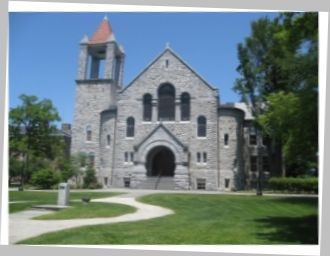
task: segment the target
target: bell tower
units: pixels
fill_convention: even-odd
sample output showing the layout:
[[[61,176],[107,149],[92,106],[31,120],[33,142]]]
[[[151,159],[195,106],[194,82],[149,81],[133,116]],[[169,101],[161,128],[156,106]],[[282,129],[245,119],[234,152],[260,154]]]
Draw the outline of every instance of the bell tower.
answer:
[[[109,79],[113,81],[118,87],[122,87],[123,79],[123,71],[124,59],[125,57],[123,48],[117,44],[114,34],[106,16],[103,20],[93,35],[90,39],[85,35],[80,43],[80,52],[77,79],[78,81],[87,80],[96,80]]]
[[[83,152],[91,156],[96,172],[98,171],[100,160],[99,155],[99,144],[101,140],[101,113],[110,109],[116,109],[117,103],[117,93],[122,89],[123,83],[123,70],[125,54],[123,48],[117,43],[111,26],[106,16],[100,24],[90,39],[86,34],[80,42],[80,49],[76,83],[76,93],[74,113],[74,119],[72,127],[72,139],[71,152],[74,154],[79,152]]]

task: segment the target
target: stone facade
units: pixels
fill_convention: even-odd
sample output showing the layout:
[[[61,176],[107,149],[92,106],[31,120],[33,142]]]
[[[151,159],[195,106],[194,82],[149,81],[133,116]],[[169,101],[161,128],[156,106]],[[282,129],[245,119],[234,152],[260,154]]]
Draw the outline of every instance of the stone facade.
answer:
[[[124,50],[116,42],[113,35],[108,34],[106,40],[98,40],[97,44],[85,37],[81,43],[77,80],[74,121],[72,129],[72,140],[71,153],[83,152],[87,154],[96,171],[99,182],[105,187],[158,188],[185,190],[190,189],[223,190],[245,189],[247,182],[246,139],[248,130],[245,128],[247,111],[235,106],[220,105],[219,92],[205,81],[172,50],[168,47],[130,83],[126,87],[122,86],[123,76]],[[164,84],[172,88],[171,101],[174,109],[173,116],[167,120],[162,118],[160,112],[160,101],[169,99],[167,94],[163,97],[160,91]],[[151,96],[150,108],[151,118],[144,118],[144,95]],[[189,117],[183,118],[183,94],[189,95]],[[104,74],[98,74],[101,61],[105,63]],[[129,125],[129,119],[134,120],[133,125]],[[128,129],[132,129],[133,134],[129,134]]]

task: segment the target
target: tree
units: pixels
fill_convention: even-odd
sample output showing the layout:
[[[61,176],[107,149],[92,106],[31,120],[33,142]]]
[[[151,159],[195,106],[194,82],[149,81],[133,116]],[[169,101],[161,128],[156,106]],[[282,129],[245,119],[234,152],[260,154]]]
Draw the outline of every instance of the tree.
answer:
[[[256,125],[266,133],[272,139],[278,141],[283,150],[283,156],[287,161],[290,170],[289,174],[295,174],[304,171],[310,162],[316,162],[317,143],[318,107],[317,103],[318,93],[318,17],[317,13],[284,13],[272,20],[264,18],[252,23],[252,33],[244,42],[238,45],[238,55],[240,63],[237,69],[241,76],[236,81],[234,89],[251,108],[253,114],[256,118]],[[289,113],[278,110],[277,108],[286,109]],[[291,120],[282,120],[290,117]]]
[[[95,172],[94,168],[90,165],[88,165],[88,166],[85,173],[84,180],[84,187],[87,188],[95,188],[99,187],[95,174]]]
[[[53,148],[51,143],[54,142],[55,137],[53,135],[56,130],[55,122],[61,120],[57,111],[50,100],[45,99],[40,101],[39,102],[37,96],[28,96],[23,94],[19,97],[23,104],[11,109],[9,115],[9,120],[11,143],[12,149],[20,149],[33,152],[34,155],[40,156],[44,156],[52,158],[54,154]]]
[[[233,89],[241,95],[241,99],[249,105],[254,116],[258,116],[262,111],[262,107],[264,100],[264,96],[268,93],[282,87],[279,77],[277,63],[273,61],[273,50],[275,47],[274,35],[279,29],[278,24],[278,20],[272,21],[265,17],[256,21],[251,24],[252,32],[251,36],[245,39],[244,43],[240,43],[238,46],[238,56],[240,63],[237,69],[241,77],[236,80]]]
[[[80,180],[83,175],[84,171],[83,169],[85,168],[87,161],[87,157],[86,153],[81,152],[73,154],[70,156],[70,160],[69,169],[70,167],[69,174],[66,176],[72,179],[73,177],[76,183],[76,187],[80,187],[81,183],[82,183]]]
[[[24,162],[22,160],[15,158],[10,158],[9,161],[9,186],[11,185],[12,181],[13,178],[18,177],[20,176],[23,170],[24,166]]]
[[[289,31],[287,38],[291,41],[296,42],[296,47],[293,51],[294,55],[291,61],[291,65],[285,66],[291,75],[288,80],[292,87],[291,92],[295,93],[299,100],[299,111],[296,112],[296,122],[289,128],[292,134],[286,146],[285,155],[291,170],[291,174],[295,176],[306,173],[307,169],[317,166],[318,138],[318,17],[317,13],[304,13],[293,15],[283,15],[283,24]]]
[[[279,44],[274,39],[274,35],[280,31],[278,18],[272,21],[265,17],[253,22],[251,25],[252,32],[250,37],[246,38],[244,42],[238,45],[238,56],[240,64],[237,68],[237,70],[241,76],[236,81],[233,89],[241,95],[241,99],[248,105],[253,116],[255,117],[253,125],[258,128],[258,133],[262,129],[257,121],[257,117],[264,112],[264,108],[265,96],[269,93],[277,90],[283,87],[283,81],[278,62],[275,59],[275,50],[278,51]],[[278,155],[270,154],[270,147],[268,147],[271,158],[271,162],[278,164],[271,167],[274,168],[282,166],[282,173],[284,172],[283,161]],[[257,194],[262,194],[261,189],[261,178],[262,174],[261,169],[261,160],[259,156],[257,163],[258,173]],[[276,148],[281,148],[281,141],[272,141]],[[258,145],[260,145],[260,140],[258,140]]]
[[[265,133],[271,135],[273,139],[283,142],[283,146],[282,151],[284,160],[288,152],[288,147],[291,147],[292,138],[294,135],[291,128],[297,120],[297,113],[299,113],[300,104],[299,103],[299,98],[293,93],[286,93],[282,91],[281,92],[269,94],[266,98],[267,109],[265,110],[263,114],[259,115],[257,120],[260,125]],[[282,176],[285,176],[286,169],[284,165]]]
[[[36,96],[29,96],[24,94],[19,97],[22,102],[22,104],[10,110],[9,117],[9,141],[10,157],[11,161],[23,158],[25,162],[24,168],[25,174],[25,178],[29,178],[34,170],[47,166],[46,160],[54,160],[56,156],[56,145],[58,145],[59,138],[54,136],[56,129],[55,122],[60,121],[60,116],[50,100],[45,99],[39,101]],[[14,165],[10,168],[11,174],[15,174]]]
[[[289,176],[295,176],[306,173],[306,171],[312,167],[317,166],[317,158],[316,154],[317,150],[317,125],[314,119],[318,116],[316,112],[314,116],[307,116],[312,112],[307,108],[314,108],[315,100],[314,98],[308,103],[313,106],[306,105],[305,98],[295,93],[289,92],[279,92],[268,95],[267,98],[267,111],[258,117],[258,121],[261,125],[265,133],[273,135],[272,137],[284,142],[283,145],[283,155],[289,168]],[[309,97],[314,97],[312,93]]]

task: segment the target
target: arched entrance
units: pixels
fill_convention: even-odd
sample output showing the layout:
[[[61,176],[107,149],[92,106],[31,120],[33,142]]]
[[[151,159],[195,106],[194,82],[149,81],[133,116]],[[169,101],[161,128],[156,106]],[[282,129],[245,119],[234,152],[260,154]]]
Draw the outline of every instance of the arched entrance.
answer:
[[[163,176],[174,176],[175,166],[175,157],[172,151],[168,148],[164,146],[158,146],[149,151],[146,161],[147,176],[152,176],[156,177]]]

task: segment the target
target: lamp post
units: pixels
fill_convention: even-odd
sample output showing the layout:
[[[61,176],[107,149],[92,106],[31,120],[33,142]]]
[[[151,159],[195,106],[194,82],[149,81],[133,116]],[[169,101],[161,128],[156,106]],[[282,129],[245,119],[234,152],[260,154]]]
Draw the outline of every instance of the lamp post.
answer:
[[[262,152],[261,137],[259,132],[257,130],[257,162],[258,174],[257,185],[256,194],[257,196],[261,196],[263,195],[262,190],[262,173],[263,173],[261,161],[262,157]]]
[[[26,156],[27,156],[26,152],[22,152],[23,164],[21,170],[21,182],[20,186],[19,191],[24,191],[24,177],[26,165]]]

